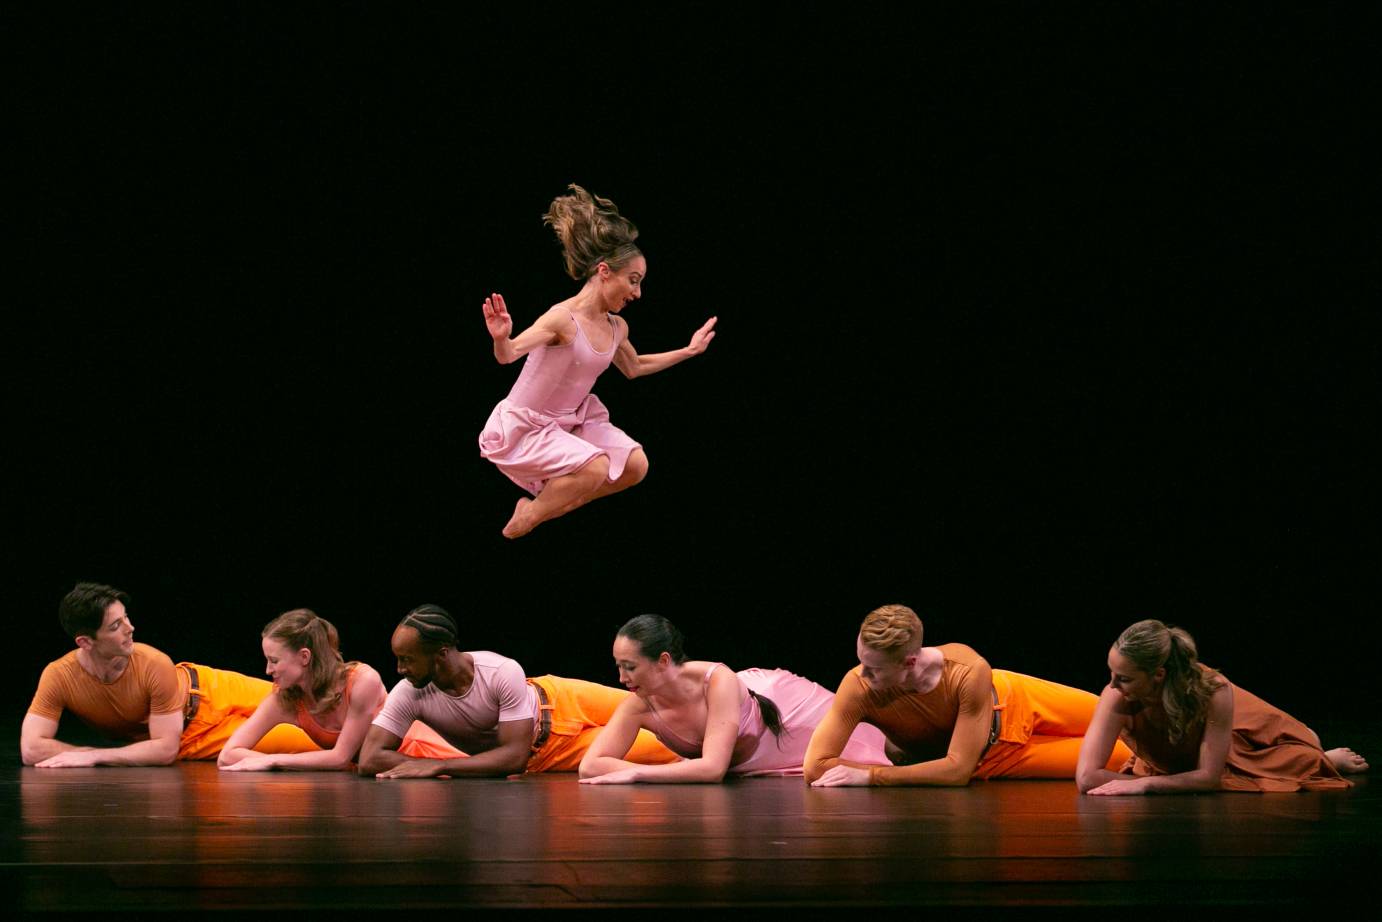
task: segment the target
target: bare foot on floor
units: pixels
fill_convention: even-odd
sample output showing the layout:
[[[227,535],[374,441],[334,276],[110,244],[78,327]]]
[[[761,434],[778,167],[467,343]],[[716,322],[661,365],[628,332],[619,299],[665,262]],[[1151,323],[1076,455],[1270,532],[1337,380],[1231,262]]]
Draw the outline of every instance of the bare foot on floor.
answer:
[[[1345,746],[1327,751],[1326,755],[1341,774],[1354,774],[1367,772],[1369,766],[1365,759]]]
[[[516,538],[524,535],[531,531],[536,525],[527,514],[527,507],[531,506],[533,501],[527,498],[520,498],[516,504],[512,517],[502,530],[502,534],[508,538]]]

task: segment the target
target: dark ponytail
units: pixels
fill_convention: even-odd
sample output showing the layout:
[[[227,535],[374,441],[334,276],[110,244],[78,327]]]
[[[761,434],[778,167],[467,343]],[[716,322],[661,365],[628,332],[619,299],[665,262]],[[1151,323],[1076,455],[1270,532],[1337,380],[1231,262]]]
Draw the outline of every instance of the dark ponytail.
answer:
[[[758,701],[760,711],[763,721],[777,741],[779,749],[781,747],[781,738],[783,731],[780,710],[771,699],[750,689],[749,693]]]

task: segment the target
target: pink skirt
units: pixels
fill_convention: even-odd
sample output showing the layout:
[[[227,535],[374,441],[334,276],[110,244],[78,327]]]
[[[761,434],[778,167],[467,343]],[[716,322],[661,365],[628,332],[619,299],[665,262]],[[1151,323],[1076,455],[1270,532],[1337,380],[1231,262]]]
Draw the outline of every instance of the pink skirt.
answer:
[[[749,689],[773,701],[779,710],[783,732],[781,737],[775,737],[760,721],[757,728],[759,744],[751,756],[730,767],[730,774],[755,776],[774,775],[799,776],[803,774],[804,757],[814,730],[829,711],[835,694],[810,680],[785,670],[751,668],[737,672],[739,677]],[[840,758],[870,764],[891,764],[885,753],[885,735],[875,726],[862,722],[855,728]]]
[[[610,423],[607,409],[595,394],[589,394],[572,413],[554,417],[503,399],[494,409],[479,439],[480,455],[493,463],[508,477],[535,497],[540,493],[547,481],[579,470],[597,456],[604,455],[609,459],[608,480],[615,481],[622,475],[629,455],[641,445]]]

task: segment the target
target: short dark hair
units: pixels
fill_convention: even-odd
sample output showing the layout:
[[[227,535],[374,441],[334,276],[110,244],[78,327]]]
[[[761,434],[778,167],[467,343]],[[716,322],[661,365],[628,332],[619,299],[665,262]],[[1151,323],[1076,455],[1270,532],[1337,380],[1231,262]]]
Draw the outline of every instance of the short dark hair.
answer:
[[[63,628],[74,640],[80,636],[94,637],[102,626],[107,609],[117,601],[129,609],[131,601],[127,593],[107,585],[91,582],[80,582],[60,602],[58,616]]]
[[[456,649],[458,634],[457,624],[441,606],[426,602],[411,611],[400,622],[398,627],[409,627],[417,631],[424,650],[430,654],[446,646]]]

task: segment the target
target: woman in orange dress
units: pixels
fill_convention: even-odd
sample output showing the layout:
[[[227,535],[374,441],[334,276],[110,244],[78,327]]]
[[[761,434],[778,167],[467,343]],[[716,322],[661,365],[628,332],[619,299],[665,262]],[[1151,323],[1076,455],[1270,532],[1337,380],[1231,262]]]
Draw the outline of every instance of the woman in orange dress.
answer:
[[[1146,619],[1127,628],[1109,651],[1110,682],[1102,693],[1079,755],[1076,782],[1082,794],[1115,795],[1212,791],[1280,792],[1350,788],[1351,783],[1342,776],[1367,771],[1367,762],[1348,747],[1323,751],[1318,735],[1300,721],[1235,685],[1216,671],[1198,662],[1197,647],[1187,631]],[[1104,768],[1116,740],[1122,739],[1135,754],[1119,773]]]

